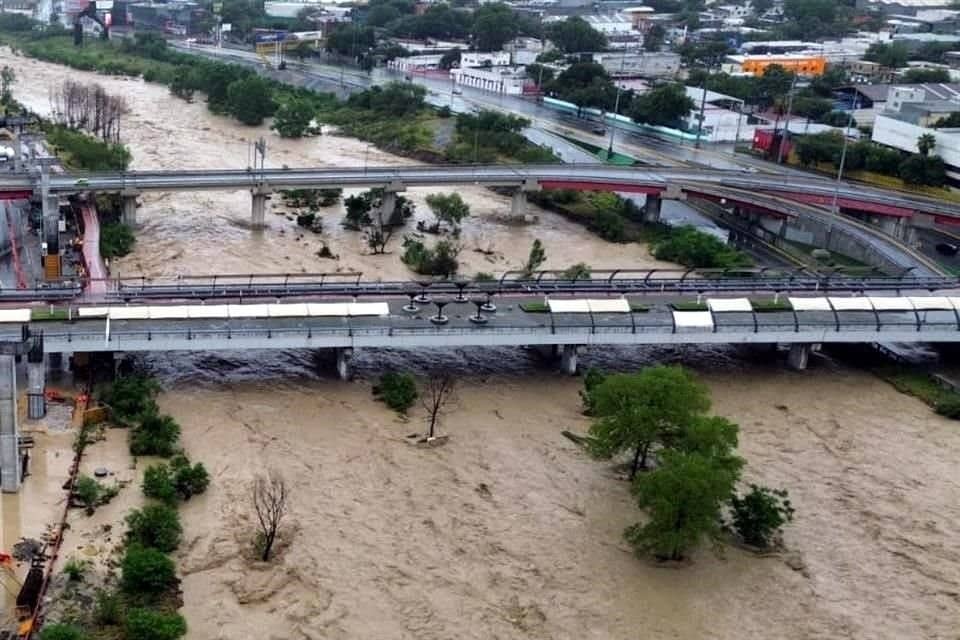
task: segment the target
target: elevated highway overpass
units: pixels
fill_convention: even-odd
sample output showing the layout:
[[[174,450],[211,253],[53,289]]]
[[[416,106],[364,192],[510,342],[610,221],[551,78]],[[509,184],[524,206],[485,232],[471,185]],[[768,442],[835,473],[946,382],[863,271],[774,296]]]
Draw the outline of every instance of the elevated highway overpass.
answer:
[[[122,192],[249,189],[256,190],[351,187],[396,189],[474,184],[528,189],[563,188],[633,192],[680,197],[681,192],[695,194],[699,185],[725,187],[750,192],[764,192],[802,201],[830,202],[837,192],[839,207],[892,216],[911,216],[918,212],[960,221],[960,207],[952,203],[850,183],[837,183],[830,179],[814,176],[779,179],[770,175],[737,171],[691,168],[630,168],[591,164],[567,165],[470,165],[236,170],[228,169],[41,175],[35,173],[8,174],[0,177],[0,195],[47,191],[50,195],[84,192]]]

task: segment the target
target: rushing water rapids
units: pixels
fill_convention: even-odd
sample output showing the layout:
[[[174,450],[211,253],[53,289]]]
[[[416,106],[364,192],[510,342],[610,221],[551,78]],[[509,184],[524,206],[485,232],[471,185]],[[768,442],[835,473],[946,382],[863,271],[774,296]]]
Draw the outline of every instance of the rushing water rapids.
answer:
[[[731,547],[720,557],[705,549],[684,569],[660,569],[634,557],[621,539],[622,528],[640,518],[627,489],[606,463],[593,461],[559,434],[562,429],[584,430],[588,423],[579,410],[579,381],[561,377],[525,349],[359,352],[354,362],[359,382],[333,381],[325,356],[307,352],[154,354],[140,361],[166,385],[161,405],[181,422],[185,447],[213,471],[212,489],[184,506],[186,541],[179,558],[191,638],[381,638],[385,639],[510,638],[604,639],[651,638],[955,638],[960,624],[960,554],[954,529],[960,518],[960,429],[872,376],[819,359],[805,375],[788,372],[766,350],[654,348],[588,350],[583,364],[627,370],[655,362],[682,362],[698,371],[712,390],[715,410],[741,424],[740,450],[748,462],[745,480],[789,489],[798,515],[786,532],[787,556],[759,558]],[[269,230],[249,232],[249,194],[209,192],[146,196],[135,253],[113,266],[124,274],[361,270],[371,276],[404,277],[396,250],[389,256],[366,256],[358,237],[339,228],[340,209],[328,213],[325,238],[340,261],[319,260],[320,237],[301,233],[284,216],[268,216]],[[49,110],[48,90],[67,78],[95,81],[127,97],[132,110],[122,129],[137,168],[245,167],[248,140],[268,137],[268,163],[277,166],[406,163],[355,140],[330,136],[292,142],[208,113],[201,101],[186,105],[158,85],[79,72],[2,53],[0,62],[17,68],[16,97],[40,113]],[[520,266],[534,237],[544,240],[551,268],[584,261],[598,268],[655,264],[642,246],[610,244],[545,211],[537,225],[510,227],[498,221],[510,202],[482,188],[464,188],[474,214],[464,228],[466,273]],[[400,367],[422,373],[438,367],[456,371],[462,381],[458,406],[444,421],[451,440],[445,447],[424,451],[407,445],[405,435],[422,427],[419,412],[404,422],[371,399],[370,382],[385,369]],[[266,468],[281,469],[292,486],[292,510],[279,561],[269,566],[248,560],[251,533],[247,486],[252,475]],[[13,540],[33,513],[24,495],[4,498],[4,545]],[[54,433],[41,444],[70,445]],[[61,457],[47,453],[48,467],[63,466]],[[418,216],[429,215],[417,189]],[[471,248],[493,249],[489,259]],[[27,484],[44,480],[41,468]]]

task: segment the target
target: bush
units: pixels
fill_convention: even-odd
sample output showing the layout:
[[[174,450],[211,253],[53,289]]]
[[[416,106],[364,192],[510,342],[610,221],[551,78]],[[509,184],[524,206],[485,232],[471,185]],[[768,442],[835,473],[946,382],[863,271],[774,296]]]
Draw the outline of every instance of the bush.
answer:
[[[137,545],[131,545],[127,550],[121,563],[121,583],[124,590],[130,594],[159,594],[175,585],[176,579],[174,563],[168,556],[156,549],[143,548]]]
[[[113,418],[123,422],[127,422],[140,419],[143,415],[157,413],[157,406],[154,399],[159,389],[158,385],[151,379],[139,376],[131,376],[118,379],[100,394],[102,401],[111,408]]]
[[[128,225],[120,223],[112,223],[103,225],[101,229],[100,248],[101,257],[110,258],[121,257],[129,254],[132,250],[135,243],[135,237],[132,230]]]
[[[143,417],[139,425],[130,432],[130,452],[134,455],[153,455],[167,457],[174,455],[180,432],[180,426],[171,416],[151,414]]]
[[[118,625],[124,620],[124,608],[120,596],[115,592],[101,590],[97,592],[96,601],[94,608],[93,618],[96,624],[105,626],[114,625]]]
[[[194,495],[202,494],[208,488],[210,479],[207,471],[202,463],[195,463],[192,467],[186,456],[180,454],[173,458],[170,465],[173,473],[173,485],[178,495],[184,500],[188,500]]]
[[[434,275],[448,277],[454,275],[459,267],[458,258],[461,246],[449,240],[440,240],[432,249],[425,246],[421,241],[406,237],[403,244],[404,250],[401,260],[417,273],[424,275]]]
[[[389,407],[404,415],[414,403],[418,395],[415,379],[408,373],[389,372],[381,376],[380,382],[374,389],[374,394]]]
[[[960,419],[960,395],[949,395],[938,400],[935,405],[935,409],[936,413],[945,417],[956,420]]]
[[[146,505],[143,509],[131,511],[126,520],[128,527],[127,538],[132,543],[166,552],[175,551],[181,539],[182,529],[177,510],[169,505],[161,504]]]
[[[733,516],[734,528],[745,543],[762,548],[768,547],[774,536],[785,523],[791,521],[794,512],[786,490],[775,490],[751,484],[751,491],[742,497],[733,495],[730,500]]]
[[[600,209],[596,213],[590,226],[599,236],[608,241],[613,242],[624,242],[626,239],[626,227],[624,219],[618,214],[612,211],[605,209]]]
[[[176,613],[164,613],[152,611],[145,609],[132,609],[128,614],[125,627],[125,640],[175,640],[186,634],[187,626],[183,617]]]
[[[82,132],[73,130],[61,125],[46,125],[44,129],[48,142],[64,154],[66,164],[71,168],[89,171],[122,171],[127,169],[131,158],[130,152],[124,145],[105,142]]]
[[[584,413],[587,415],[593,415],[595,410],[595,402],[593,392],[606,378],[606,374],[602,371],[591,366],[586,372],[583,379],[584,385],[584,389],[579,392],[584,406]]]
[[[44,627],[39,635],[40,640],[85,640],[86,637],[80,629],[68,624],[51,624]]]
[[[88,476],[84,475],[80,475],[75,482],[73,493],[86,507],[93,507],[97,505],[101,494],[102,487],[99,482]]]
[[[675,262],[691,268],[728,268],[746,266],[750,264],[749,258],[738,250],[731,248],[715,237],[689,226],[685,226],[670,231],[666,237],[655,245],[654,255],[657,259]]]
[[[82,580],[83,576],[89,565],[89,562],[83,560],[79,560],[75,558],[71,558],[64,564],[63,572],[67,575],[69,580],[76,582]]]
[[[159,500],[167,504],[173,504],[177,496],[177,492],[174,485],[174,481],[169,467],[163,464],[149,466],[145,472],[142,488],[145,496]]]

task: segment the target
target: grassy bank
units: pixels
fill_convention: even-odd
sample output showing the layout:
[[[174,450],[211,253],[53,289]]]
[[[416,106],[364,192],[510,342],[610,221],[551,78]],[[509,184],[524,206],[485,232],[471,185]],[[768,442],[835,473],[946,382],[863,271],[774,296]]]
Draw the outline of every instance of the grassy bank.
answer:
[[[874,373],[895,387],[898,391],[914,396],[928,404],[939,414],[952,419],[960,419],[960,393],[943,385],[935,379],[932,373],[924,370],[891,365],[883,365],[874,368]]]

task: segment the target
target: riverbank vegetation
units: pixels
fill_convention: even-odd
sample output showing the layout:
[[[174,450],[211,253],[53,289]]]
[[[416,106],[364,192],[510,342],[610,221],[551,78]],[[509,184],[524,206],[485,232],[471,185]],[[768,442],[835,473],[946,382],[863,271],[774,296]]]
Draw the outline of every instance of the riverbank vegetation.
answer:
[[[205,491],[209,484],[209,475],[201,463],[192,464],[181,451],[168,463],[149,466],[144,475],[143,492],[147,501],[142,507],[131,510],[124,519],[126,530],[116,566],[120,574],[89,576],[91,584],[87,589],[97,588],[87,607],[72,612],[70,619],[58,619],[44,626],[39,636],[43,639],[103,640],[119,638],[126,640],[176,640],[187,633],[186,621],[177,611],[183,604],[174,561],[170,556],[180,546],[184,533],[177,507],[178,502]],[[162,421],[175,424],[169,416],[157,416],[156,395],[159,387],[151,379],[141,376],[121,377],[97,392],[101,399],[110,406],[113,422],[126,426],[139,422],[140,426],[159,417]],[[87,581],[90,570],[78,571],[75,567],[69,569],[71,579],[64,588],[77,589],[82,581]],[[179,443],[171,437],[172,445],[179,451]]]
[[[684,561],[703,540],[719,541],[724,531],[734,532],[743,543],[762,548],[775,544],[780,529],[794,514],[785,491],[752,486],[746,495],[739,497],[735,491],[745,461],[736,454],[739,426],[725,418],[709,415],[710,399],[706,387],[681,367],[661,365],[644,369],[637,373],[605,375],[597,371],[589,372],[581,395],[585,409],[594,419],[585,443],[594,455],[607,459],[628,453],[628,477],[639,506],[647,511],[648,521],[628,527],[623,535],[639,555],[651,555],[660,561]],[[732,512],[732,521],[725,524],[724,516]]]
[[[72,129],[64,125],[45,122],[40,127],[53,151],[67,168],[82,171],[123,171],[128,167],[131,157],[129,150],[120,143],[103,141],[79,130]]]
[[[937,380],[931,372],[920,369],[900,366],[882,365],[873,368],[874,373],[894,386],[898,391],[914,396],[927,404],[942,416],[956,420],[960,420],[960,393],[952,388],[944,381]]]

